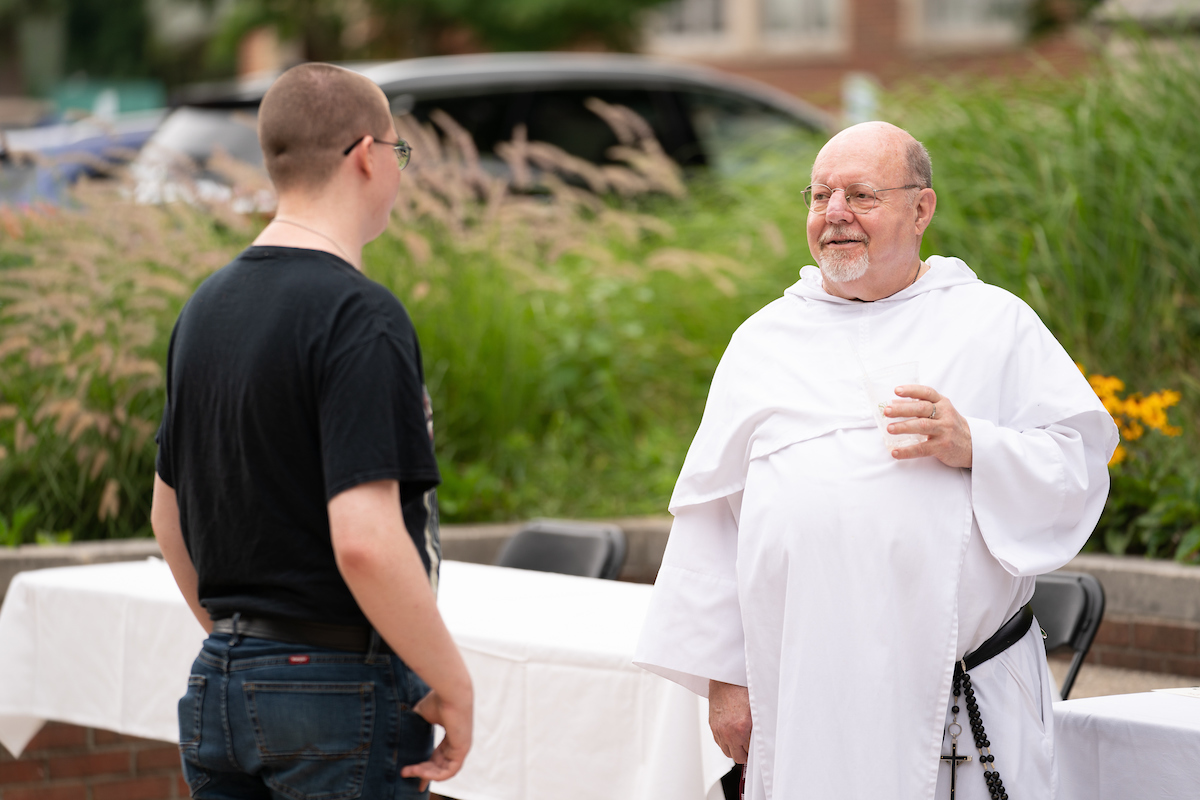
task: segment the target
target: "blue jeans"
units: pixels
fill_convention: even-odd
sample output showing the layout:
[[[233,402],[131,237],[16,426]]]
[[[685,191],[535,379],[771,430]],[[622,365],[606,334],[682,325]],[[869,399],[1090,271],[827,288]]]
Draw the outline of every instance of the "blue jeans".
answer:
[[[183,773],[193,797],[220,800],[259,798],[266,800],[352,800],[356,798],[428,798],[428,792],[418,792],[419,780],[399,777],[401,767],[427,760],[432,752],[432,727],[411,709],[429,689],[396,655],[362,654],[224,634],[209,635],[193,665],[187,691],[178,706]]]

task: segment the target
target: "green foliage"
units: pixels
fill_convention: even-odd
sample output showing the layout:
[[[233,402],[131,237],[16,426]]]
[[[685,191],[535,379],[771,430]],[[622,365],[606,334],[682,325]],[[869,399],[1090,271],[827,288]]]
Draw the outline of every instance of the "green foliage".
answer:
[[[0,496],[12,507],[36,509],[19,531],[15,521],[8,527],[11,543],[149,535],[148,512],[155,451],[153,436],[163,405],[162,374],[168,338],[174,317],[199,276],[219,265],[221,240],[214,235],[213,221],[186,208],[145,208],[121,200],[115,186],[84,185],[75,193],[82,210],[72,213],[33,209],[24,218],[0,206],[4,235],[0,240]]]
[[[713,370],[736,325],[781,293],[808,259],[801,194],[818,141],[787,142],[736,178],[691,181],[682,198],[648,143],[626,143],[626,173],[571,172],[561,158],[540,150],[540,185],[504,189],[452,146],[453,135],[401,130],[417,146],[391,229],[365,250],[366,270],[405,301],[419,331],[434,408],[445,520],[466,521],[552,515],[591,516],[662,512],[700,416]],[[1145,436],[1127,461],[1112,468],[1113,490],[1090,549],[1196,562],[1200,557],[1200,471],[1195,420],[1200,403],[1200,251],[1194,132],[1200,129],[1200,59],[1183,47],[1167,55],[1146,52],[1127,63],[1104,65],[1088,77],[987,85],[919,87],[891,98],[892,119],[913,129],[933,152],[939,207],[924,250],[962,257],[984,278],[1026,298],[1088,372],[1119,376],[1138,389],[1179,389],[1182,437]],[[227,261],[255,232],[241,219],[178,208],[129,208],[113,197],[87,200],[80,215],[33,223],[18,237],[1,212],[0,286],[0,494],[12,509],[31,504],[39,510],[21,533],[70,529],[78,539],[145,533],[154,447],[149,435],[135,441],[136,425],[154,427],[161,408],[161,370],[140,389],[97,369],[99,345],[160,365],[180,301],[207,271]],[[75,432],[80,409],[116,422]],[[107,487],[115,486],[120,510],[99,520]],[[77,318],[43,316],[33,332],[30,313],[70,307]],[[150,338],[129,337],[132,322],[151,330]],[[108,320],[103,332],[90,332],[93,318]],[[101,449],[110,454],[92,478]]]
[[[8,520],[0,514],[0,544],[10,547],[15,547],[24,543],[24,530],[34,518],[37,512],[37,506],[27,504],[16,509]]]
[[[1088,77],[1066,80],[1047,76],[1026,82],[916,87],[894,98],[895,119],[921,138],[933,154],[939,206],[922,251],[962,256],[985,281],[1002,285],[1028,301],[1074,357],[1095,372],[1122,375],[1134,384],[1178,388],[1184,395],[1185,425],[1191,426],[1200,397],[1200,240],[1194,233],[1200,226],[1200,150],[1192,145],[1200,123],[1200,56],[1194,46],[1183,44],[1166,51],[1147,49],[1129,61],[1101,63]]]
[[[1200,125],[1200,55],[1194,45],[1177,41],[1171,48],[1144,48],[1125,61],[1106,61],[1085,77],[955,86],[922,84],[892,98],[896,118],[923,141],[933,154],[939,206],[922,250],[961,255],[985,281],[1002,285],[1027,300],[1073,356],[1092,372],[1122,375],[1133,385],[1180,390],[1183,439],[1144,442],[1138,458],[1112,468],[1111,496],[1089,549],[1195,561],[1200,544],[1195,451],[1200,435],[1195,423],[1200,406],[1200,241],[1194,233],[1200,228],[1200,153],[1192,144]]]
[[[387,58],[435,55],[463,47],[503,51],[537,51],[590,44],[628,52],[635,47],[640,29],[642,12],[666,0],[616,0],[600,4],[585,0],[368,0],[357,8],[334,0],[238,0],[209,48],[210,62],[232,68],[238,43],[248,31],[267,24],[276,27],[282,39],[299,39],[305,59],[334,60],[352,57]]]
[[[1131,460],[1111,468],[1112,486],[1109,499],[1099,524],[1086,549],[1095,552],[1106,552],[1117,555],[1142,554],[1152,558],[1171,558],[1184,563],[1200,563],[1200,471],[1194,461],[1184,461],[1188,454],[1183,447],[1163,447],[1154,459]]]
[[[1031,35],[1035,37],[1061,33],[1085,18],[1102,0],[1033,0],[1028,6],[1028,28]]]
[[[586,516],[662,512],[698,421],[713,370],[734,328],[792,282],[806,251],[803,229],[785,209],[763,207],[761,196],[770,190],[695,182],[682,201],[643,192],[627,200],[601,199],[579,188],[547,179],[540,195],[497,192],[465,154],[455,152],[450,138],[435,145],[429,132],[401,128],[417,154],[446,153],[445,158],[417,157],[402,187],[397,225],[366,250],[366,270],[407,303],[420,336],[435,414],[439,458],[445,482],[439,493],[444,519],[454,521],[556,515]],[[673,184],[641,152],[629,159],[646,171],[631,170],[618,185],[632,186],[651,175],[667,191]],[[794,157],[811,160],[819,141],[792,142]]]
[[[427,360],[426,370],[436,415],[439,459],[447,482],[439,494],[446,520],[493,519],[559,514],[587,516],[659,511],[675,479],[703,402],[703,393],[725,343],[735,327],[769,298],[770,287],[726,297],[703,277],[654,272],[612,275],[587,257],[565,257],[552,274],[562,280],[554,288],[513,290],[518,277],[492,257],[457,252],[443,239],[437,243],[429,268],[418,271],[398,241],[386,238],[371,248],[367,271],[409,302]],[[635,265],[663,243],[648,236],[627,253]],[[418,286],[433,286],[417,301]]]
[[[663,4],[664,0],[616,0],[600,3],[583,0],[374,0],[374,5],[383,13],[439,19],[471,30],[487,49],[507,51],[528,51],[554,49],[581,43],[598,43],[617,50],[632,50],[636,44],[641,13],[654,6]]]
[[[114,78],[147,77],[152,74],[154,64],[150,54],[150,20],[143,2],[107,2],[103,0],[0,0],[0,25],[7,27],[25,17],[53,17],[62,14],[66,34],[65,73],[70,75],[82,72],[95,77]]]
[[[246,34],[259,27],[273,26],[282,40],[298,39],[302,44],[303,57],[309,60],[330,61],[342,59],[347,54],[341,44],[341,34],[345,27],[344,4],[330,0],[239,0],[224,19],[221,28],[209,43],[208,56],[210,64],[232,72],[236,67],[238,45]]]
[[[150,21],[146,11],[146,4],[141,2],[112,2],[108,0],[67,0],[66,31],[67,37],[66,60],[66,74],[70,75],[80,71],[103,78],[145,77],[153,73],[150,54]]]
[[[200,40],[184,45],[159,43],[154,34],[149,0],[133,2],[111,2],[107,0],[0,0],[0,54],[7,58],[2,48],[18,46],[17,28],[19,20],[30,17],[53,18],[61,15],[65,36],[63,73],[70,78],[80,75],[97,79],[157,79],[169,86],[195,81],[229,76],[235,68],[233,57],[215,67],[203,57],[208,42]],[[211,13],[216,0],[195,0],[205,11]]]

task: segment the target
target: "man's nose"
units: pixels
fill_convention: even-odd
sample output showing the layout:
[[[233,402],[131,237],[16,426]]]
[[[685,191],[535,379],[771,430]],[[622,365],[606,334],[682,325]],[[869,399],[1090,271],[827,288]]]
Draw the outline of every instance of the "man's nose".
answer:
[[[825,214],[828,222],[840,222],[852,220],[854,215],[847,203],[844,190],[832,190]]]

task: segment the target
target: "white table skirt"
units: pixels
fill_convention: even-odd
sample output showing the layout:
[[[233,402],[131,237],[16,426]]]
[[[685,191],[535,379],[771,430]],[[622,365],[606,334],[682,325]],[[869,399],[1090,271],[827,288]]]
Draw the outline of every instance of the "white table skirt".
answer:
[[[462,800],[661,799],[695,800],[720,798],[719,779],[733,763],[720,753],[707,730],[707,703],[681,688],[631,665],[632,654],[649,599],[650,587],[446,561],[443,565],[438,605],[464,657],[476,686],[476,729],[473,749],[461,774],[433,790]],[[0,742],[17,755],[47,719],[167,741],[177,741],[176,704],[205,634],[190,613],[163,561],[149,561],[41,570],[16,576],[0,613]]]
[[[1054,704],[1056,744],[1060,785],[1059,800],[1195,800],[1200,797],[1200,699],[1164,692],[1150,692],[1062,701]]]

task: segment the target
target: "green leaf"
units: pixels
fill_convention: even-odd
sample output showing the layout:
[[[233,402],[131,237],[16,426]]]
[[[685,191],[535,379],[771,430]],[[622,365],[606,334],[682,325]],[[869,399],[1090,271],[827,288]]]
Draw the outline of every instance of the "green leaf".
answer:
[[[1117,555],[1124,555],[1134,534],[1133,529],[1128,529],[1123,531],[1115,530],[1109,530],[1105,532],[1105,548],[1110,554]]]
[[[10,522],[0,515],[0,544],[10,547],[16,547],[24,543],[23,531],[36,515],[38,510],[37,505],[27,504],[18,508],[13,514]]]
[[[1174,557],[1176,561],[1183,562],[1194,560],[1194,556],[1200,552],[1200,524],[1192,528],[1182,539],[1175,552]]]
[[[11,527],[13,536],[19,538],[25,528],[32,520],[37,513],[38,509],[36,505],[30,504],[26,504],[17,509],[14,513]]]

